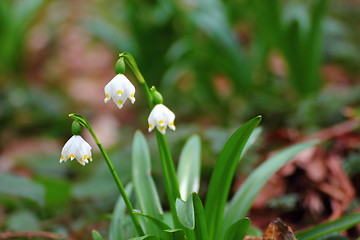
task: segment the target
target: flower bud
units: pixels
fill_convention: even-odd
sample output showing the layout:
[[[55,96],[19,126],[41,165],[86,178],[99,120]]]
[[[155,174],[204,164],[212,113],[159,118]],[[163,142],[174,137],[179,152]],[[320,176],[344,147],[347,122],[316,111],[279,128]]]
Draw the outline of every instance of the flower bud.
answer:
[[[73,135],[80,135],[81,131],[81,125],[77,122],[79,121],[73,121],[71,128],[71,131]]]
[[[116,74],[124,74],[126,69],[125,63],[123,58],[122,57],[118,59],[115,65],[115,70]]]
[[[150,89],[151,95],[152,95],[153,103],[154,105],[161,104],[163,103],[163,99],[162,95],[158,92],[154,86],[153,85]]]

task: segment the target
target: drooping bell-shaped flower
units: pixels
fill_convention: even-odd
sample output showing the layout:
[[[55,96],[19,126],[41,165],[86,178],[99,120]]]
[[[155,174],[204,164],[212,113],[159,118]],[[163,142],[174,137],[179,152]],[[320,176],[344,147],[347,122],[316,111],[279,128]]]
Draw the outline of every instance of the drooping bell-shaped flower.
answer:
[[[60,159],[60,163],[65,162],[70,158],[72,160],[76,158],[79,163],[84,166],[84,165],[90,161],[92,161],[91,148],[91,147],[82,137],[78,135],[74,135],[66,142],[62,150]]]
[[[104,102],[106,103],[112,98],[114,102],[120,110],[122,108],[127,99],[129,99],[133,104],[135,101],[135,88],[131,82],[127,79],[125,75],[121,74],[117,74],[104,88],[105,96]]]
[[[175,114],[164,105],[162,104],[157,104],[153,109],[150,114],[148,118],[148,122],[149,126],[148,131],[150,132],[156,127],[162,134],[166,134],[166,129],[168,126],[171,130],[175,131],[175,127],[174,122],[175,118]]]

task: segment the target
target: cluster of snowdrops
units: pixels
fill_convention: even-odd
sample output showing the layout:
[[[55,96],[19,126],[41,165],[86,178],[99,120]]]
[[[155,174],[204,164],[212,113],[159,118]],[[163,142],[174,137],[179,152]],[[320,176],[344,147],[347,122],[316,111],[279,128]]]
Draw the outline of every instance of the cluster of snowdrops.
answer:
[[[214,167],[207,189],[206,200],[204,206],[198,193],[200,185],[201,153],[201,144],[200,137],[195,134],[188,139],[181,152],[178,165],[176,169],[167,141],[165,133],[167,128],[175,131],[175,114],[165,106],[161,94],[153,87],[149,88],[134,59],[129,53],[121,53],[115,65],[116,76],[105,86],[105,104],[112,99],[120,110],[128,99],[133,103],[135,102],[135,87],[125,76],[125,65],[129,66],[143,91],[151,112],[148,118],[148,132],[155,131],[167,198],[168,211],[163,212],[159,195],[151,175],[151,159],[146,139],[141,131],[137,131],[134,136],[132,156],[132,181],[128,187],[124,187],[106,151],[100,142],[87,119],[79,114],[68,114],[73,120],[71,129],[73,136],[67,141],[62,150],[59,163],[76,159],[82,166],[92,161],[91,147],[80,135],[82,126],[90,132],[107,165],[120,194],[119,200],[115,206],[110,225],[108,236],[109,240],[131,239],[136,240],[152,239],[165,240],[235,240],[242,239],[247,235],[255,235],[254,227],[250,226],[251,221],[246,216],[257,195],[273,174],[300,152],[317,144],[319,141],[309,141],[296,144],[277,152],[252,171],[228,203],[231,186],[239,163],[243,159],[243,154],[255,139],[255,131],[261,120],[261,116],[257,116],[245,123],[236,130],[224,145]],[[312,239],[350,227],[360,221],[360,214],[353,214],[294,234],[290,231],[291,239]],[[98,231],[92,230],[94,240],[104,240]],[[130,194],[135,194],[135,200],[130,200]],[[126,217],[129,221],[123,221]],[[135,210],[133,204],[138,208]]]

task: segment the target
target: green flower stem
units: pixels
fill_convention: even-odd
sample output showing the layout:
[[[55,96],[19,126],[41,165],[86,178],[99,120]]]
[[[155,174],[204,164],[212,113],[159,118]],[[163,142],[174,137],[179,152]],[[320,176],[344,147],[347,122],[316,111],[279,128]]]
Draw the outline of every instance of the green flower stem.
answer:
[[[180,198],[180,195],[178,181],[176,176],[175,169],[173,162],[167,142],[165,136],[156,129],[156,136],[162,165],[165,178],[165,186],[168,194],[168,198],[171,211],[172,217],[174,224],[177,228],[182,226],[177,216],[176,208],[175,203],[177,198]]]
[[[180,194],[178,182],[173,161],[168,145],[167,141],[165,136],[163,135],[156,129],[156,136],[158,144],[162,166],[164,174],[166,190],[174,224],[177,227],[181,227],[181,224],[178,219],[175,206],[176,198],[180,198]],[[127,53],[121,53],[119,56],[124,58],[125,62],[129,65],[144,91],[146,96],[147,101],[150,109],[154,107],[153,97],[148,86],[137,65],[134,59],[131,54]]]
[[[133,211],[134,211],[133,207],[130,201],[120,180],[108,155],[100,142],[97,137],[92,128],[88,122],[83,116],[76,114],[69,114],[69,117],[74,118],[72,119],[76,120],[88,130],[92,136],[95,142],[99,148],[106,162],[114,180],[122,197],[124,201],[128,211],[137,231],[140,236],[144,236],[145,234],[140,224]]]
[[[124,201],[131,218],[139,235],[141,236],[145,235],[144,231],[143,231],[141,226],[133,211],[134,211],[133,207],[129,199],[121,182],[114,168],[112,163],[109,158],[106,152],[100,143],[97,143],[98,146],[100,150],[106,161],[110,171],[115,181],[121,195]]]

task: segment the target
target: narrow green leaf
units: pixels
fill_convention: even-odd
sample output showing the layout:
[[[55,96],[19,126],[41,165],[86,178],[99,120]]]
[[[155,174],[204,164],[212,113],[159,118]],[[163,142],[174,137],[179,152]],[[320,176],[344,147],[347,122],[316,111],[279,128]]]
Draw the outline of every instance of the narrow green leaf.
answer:
[[[145,236],[138,237],[134,238],[129,239],[131,240],[161,240],[161,238],[157,236],[153,235],[147,235]]]
[[[176,209],[178,218],[183,225],[187,228],[190,229],[194,229],[195,226],[194,209],[192,197],[191,197],[185,202],[178,198],[177,200],[176,198]]]
[[[333,221],[324,223],[303,231],[298,232],[294,235],[300,240],[307,240],[318,239],[318,238],[328,234],[331,233],[340,231],[345,230],[355,225],[360,223],[360,213],[354,213],[356,214],[351,214],[340,218]]]
[[[123,230],[122,226],[124,221],[126,207],[124,202],[121,196],[120,195],[115,205],[110,224],[109,233],[109,240],[123,240],[124,238]],[[128,196],[130,196],[132,191],[132,184],[128,184],[125,189],[126,192]]]
[[[240,220],[236,222],[232,225],[227,230],[225,234],[224,240],[234,240],[243,239],[245,236],[250,226],[251,220],[248,218],[243,218],[245,219],[240,219]]]
[[[257,116],[240,127],[230,138],[225,145],[218,159],[211,177],[207,197],[205,208],[205,212],[207,220],[209,235],[213,239],[220,239],[217,237],[222,227],[224,210],[233,177],[243,149],[250,136],[261,121],[261,116]]]
[[[241,159],[243,155],[244,156],[250,147],[255,143],[262,131],[262,128],[261,127],[257,127],[252,133],[249,138],[245,145],[243,150],[240,156]]]
[[[308,53],[308,57],[305,62],[309,78],[309,82],[310,86],[313,91],[318,90],[321,84],[321,80],[319,70],[321,62],[323,46],[324,30],[323,24],[324,24],[327,0],[314,0],[314,6],[313,10],[311,14],[311,24],[310,29],[308,33],[306,45],[305,47]]]
[[[310,141],[306,142],[300,143],[285,149],[276,154],[267,160],[256,169],[246,180],[242,185],[239,190],[235,195],[228,205],[226,210],[224,223],[225,225],[225,229],[232,224],[236,222],[237,219],[244,217],[250,208],[255,198],[263,187],[273,174],[281,168],[287,162],[292,159],[295,155],[304,150],[315,145],[319,141]]]
[[[188,139],[180,155],[177,173],[178,178],[181,197],[182,200],[186,201],[188,196],[193,192],[198,192],[200,184],[200,180],[201,152],[201,143],[199,135],[194,135]]]
[[[103,240],[103,239],[99,232],[95,230],[92,230],[92,234],[93,240]]]
[[[133,142],[132,153],[132,179],[136,196],[137,202],[142,213],[152,216],[158,219],[162,219],[162,213],[163,213],[158,195],[155,184],[151,175],[151,164],[150,153],[148,145],[144,136],[140,131],[136,131]],[[154,229],[152,224],[147,224],[147,221],[145,221],[145,226],[148,234],[154,234],[159,233]]]
[[[181,229],[175,229],[173,230],[166,230],[164,231],[165,235],[165,239],[168,240],[182,240],[186,239],[185,236],[186,238],[185,233],[185,231]]]
[[[34,201],[40,205],[43,205],[44,203],[45,192],[43,186],[32,181],[28,179],[18,176],[6,173],[0,173],[0,194],[6,194],[19,197],[23,197]]]
[[[194,209],[195,221],[195,229],[194,229],[196,240],[205,240],[209,239],[208,234],[205,215],[201,199],[197,193],[192,193]]]
[[[171,229],[171,227],[164,222],[154,217],[144,214],[138,212],[134,212],[135,215],[141,216],[147,218],[155,224],[153,225],[155,225],[162,231]]]

